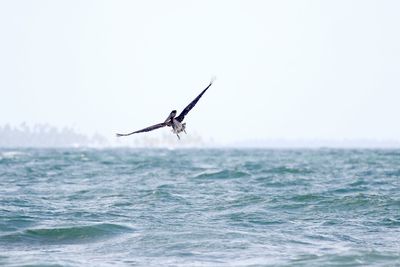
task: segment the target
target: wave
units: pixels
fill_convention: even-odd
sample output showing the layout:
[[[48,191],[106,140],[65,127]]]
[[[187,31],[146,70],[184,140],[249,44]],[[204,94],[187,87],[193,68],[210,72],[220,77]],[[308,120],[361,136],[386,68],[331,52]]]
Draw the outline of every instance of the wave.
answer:
[[[241,178],[247,176],[251,175],[250,174],[240,171],[222,170],[222,171],[202,173],[194,177],[196,179],[224,179]]]
[[[279,166],[281,167],[276,167],[268,169],[264,171],[265,173],[278,174],[308,174],[312,173],[312,171],[308,169],[302,168],[298,168],[283,166]]]
[[[16,158],[20,156],[26,156],[30,154],[25,152],[19,151],[5,151],[0,153],[0,158],[3,158],[12,159]]]
[[[0,216],[0,231],[7,232],[15,231],[30,227],[35,224],[35,220],[34,220],[28,216],[22,216],[6,217]]]
[[[389,206],[397,203],[396,200],[388,196],[383,196],[375,194],[367,194],[361,193],[357,194],[353,194],[342,196],[333,195],[329,193],[320,192],[322,193],[312,193],[300,194],[292,196],[286,199],[287,200],[300,203],[308,203],[312,202],[315,203],[319,203],[329,207],[335,206],[336,207],[353,208],[358,206],[363,207],[378,207]],[[333,193],[337,193],[336,189]]]
[[[9,162],[13,162],[26,158],[30,156],[30,154],[25,152],[19,151],[0,151],[0,164],[9,163]]]
[[[50,244],[64,244],[87,243],[94,242],[110,238],[127,233],[133,232],[133,229],[128,227],[115,224],[110,224],[104,223],[102,224],[83,226],[77,226],[61,228],[52,228],[30,229],[21,232],[0,236],[0,243],[27,243]]]

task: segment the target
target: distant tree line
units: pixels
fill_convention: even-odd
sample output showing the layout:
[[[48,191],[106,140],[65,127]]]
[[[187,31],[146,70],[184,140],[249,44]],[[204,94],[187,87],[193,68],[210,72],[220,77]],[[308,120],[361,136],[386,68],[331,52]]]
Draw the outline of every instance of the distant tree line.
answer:
[[[74,128],[66,127],[59,129],[48,124],[36,124],[32,126],[28,126],[25,122],[18,126],[11,126],[8,124],[0,127],[0,147],[69,147],[92,146],[103,146],[108,142],[103,136],[96,134],[90,137],[80,133],[75,132]]]

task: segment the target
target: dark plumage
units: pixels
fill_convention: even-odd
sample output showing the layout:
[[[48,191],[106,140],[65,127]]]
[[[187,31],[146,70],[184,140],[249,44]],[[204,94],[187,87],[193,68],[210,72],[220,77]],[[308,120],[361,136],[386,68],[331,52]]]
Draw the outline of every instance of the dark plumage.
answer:
[[[125,134],[121,134],[117,133],[116,135],[119,137],[123,136],[127,136],[138,133],[147,132],[160,128],[167,126],[173,128],[173,132],[179,137],[179,133],[183,131],[186,133],[185,129],[186,125],[186,123],[182,123],[185,117],[196,104],[203,95],[213,83],[213,79],[206,88],[187,106],[184,109],[179,115],[180,116],[175,117],[177,113],[176,110],[173,110],[168,117],[163,123],[159,123],[140,130]]]

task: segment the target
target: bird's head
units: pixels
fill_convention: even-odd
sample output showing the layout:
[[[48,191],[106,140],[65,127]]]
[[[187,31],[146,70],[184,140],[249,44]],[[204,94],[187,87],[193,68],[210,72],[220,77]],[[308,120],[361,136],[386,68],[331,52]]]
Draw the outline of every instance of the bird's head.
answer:
[[[164,123],[168,123],[167,122],[175,117],[177,112],[175,111],[177,110],[173,110],[173,112],[172,110],[167,118],[164,122]]]

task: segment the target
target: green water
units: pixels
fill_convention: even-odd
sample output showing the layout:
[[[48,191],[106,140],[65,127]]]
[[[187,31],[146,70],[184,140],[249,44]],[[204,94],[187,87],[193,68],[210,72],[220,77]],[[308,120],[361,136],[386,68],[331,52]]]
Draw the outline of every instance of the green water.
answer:
[[[0,266],[400,266],[400,150],[141,150],[119,149],[112,150],[74,149],[0,149]]]

